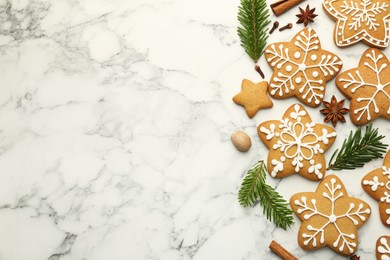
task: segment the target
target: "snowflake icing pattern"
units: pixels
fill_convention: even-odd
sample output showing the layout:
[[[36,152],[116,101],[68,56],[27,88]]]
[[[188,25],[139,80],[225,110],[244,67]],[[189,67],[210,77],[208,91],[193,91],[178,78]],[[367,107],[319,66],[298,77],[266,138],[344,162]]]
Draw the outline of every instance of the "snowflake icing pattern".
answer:
[[[335,35],[335,41],[338,46],[347,46],[356,43],[362,39],[371,45],[379,47],[385,47],[389,44],[390,11],[390,7],[387,0],[325,0],[323,5],[326,11],[338,21],[336,26]]]
[[[380,51],[374,48],[369,48],[363,55],[360,61],[358,68],[349,70],[340,74],[337,80],[337,85],[341,92],[351,99],[351,113],[358,116],[356,118],[352,117],[351,118],[355,124],[359,125],[367,123],[375,119],[380,116],[390,119],[390,63],[386,56]]]
[[[386,11],[389,5],[384,2],[378,2],[374,3],[370,0],[363,0],[359,3],[352,1],[344,1],[341,7],[342,12],[346,14],[351,16],[352,21],[348,24],[349,30],[358,30],[364,23],[369,26],[369,30],[375,30],[375,32],[380,25],[377,19],[376,15]]]
[[[371,211],[369,205],[360,199],[349,197],[345,188],[339,178],[334,175],[329,175],[320,184],[315,193],[309,192],[295,194],[291,199],[291,204],[292,208],[297,215],[303,222],[298,235],[303,239],[299,239],[302,248],[313,249],[329,246],[335,251],[344,255],[350,255],[356,251],[358,238],[357,232],[357,228],[363,225],[369,218]],[[353,232],[348,232],[343,230],[350,230],[353,226]],[[334,241],[329,241],[328,237],[334,238]],[[330,235],[336,231],[336,236]]]
[[[384,161],[384,165],[382,168],[376,169],[367,174],[362,180],[362,185],[364,190],[371,196],[375,199],[379,201],[379,210],[381,213],[381,219],[384,225],[390,226],[390,152],[388,152],[386,156]]]
[[[314,107],[318,106],[323,99],[325,90],[326,82],[332,79],[340,70],[342,66],[342,61],[336,55],[321,49],[319,38],[315,31],[310,28],[305,28],[294,37],[291,42],[277,43],[268,46],[265,50],[265,56],[267,61],[275,71],[270,82],[269,91],[274,98],[286,98],[295,95],[299,100],[308,105]],[[320,56],[318,53],[322,53]]]
[[[269,159],[274,157],[273,151],[277,151],[281,154],[279,159],[275,159],[269,160],[268,168],[272,177],[283,177],[290,174],[285,172],[286,164],[292,165],[295,172],[303,174],[302,169],[304,166],[304,161],[308,161],[310,165],[307,170],[309,175],[315,174],[317,180],[322,179],[325,171],[325,165],[316,162],[315,156],[323,156],[324,151],[332,144],[336,133],[332,128],[312,122],[307,112],[302,106],[295,104],[287,110],[282,120],[278,121],[268,121],[261,124],[258,128],[259,136],[263,135],[265,140],[270,141],[272,144]],[[316,133],[315,129],[321,129]],[[320,131],[321,135],[316,134]]]

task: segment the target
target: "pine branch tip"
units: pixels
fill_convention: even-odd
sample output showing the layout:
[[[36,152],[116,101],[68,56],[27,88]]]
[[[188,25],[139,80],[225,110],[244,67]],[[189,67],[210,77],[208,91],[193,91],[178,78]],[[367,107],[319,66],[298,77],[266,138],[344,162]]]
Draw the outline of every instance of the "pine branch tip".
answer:
[[[372,123],[364,128],[364,133],[362,133],[362,128],[360,125],[355,132],[351,131],[349,135],[343,142],[341,148],[336,150],[331,157],[327,170],[333,169],[331,170],[353,169],[363,167],[365,163],[375,159],[382,158],[389,144],[385,144],[380,141],[386,137],[379,134],[379,128],[373,128]]]

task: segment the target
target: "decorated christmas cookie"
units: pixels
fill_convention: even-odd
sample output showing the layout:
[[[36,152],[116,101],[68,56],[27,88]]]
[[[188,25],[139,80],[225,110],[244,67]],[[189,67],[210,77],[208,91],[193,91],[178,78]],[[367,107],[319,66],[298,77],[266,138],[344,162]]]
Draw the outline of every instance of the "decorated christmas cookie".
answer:
[[[367,44],[371,46],[383,48],[388,46],[390,37],[390,0],[325,0],[323,2],[323,6],[326,12],[337,22],[334,32],[334,39],[337,46],[343,47],[352,45],[359,41],[363,41]]]
[[[337,134],[334,129],[329,126],[313,123],[307,111],[300,104],[296,104],[288,108],[281,120],[272,120],[261,123],[258,127],[258,133],[261,139],[270,150],[268,157],[268,170],[272,177],[281,178],[297,173],[311,180],[318,180],[323,179],[326,167],[324,153],[333,143]]]
[[[376,256],[377,260],[390,260],[390,236],[382,236],[377,240],[376,247]]]
[[[320,43],[318,36],[314,30],[310,28],[306,28],[301,31],[289,42],[274,43],[268,46],[265,50],[265,56],[267,61],[274,71],[270,81],[269,92],[272,97],[278,99],[283,99],[295,96],[305,104],[315,108],[322,102],[325,92],[326,82],[335,77],[342,67],[342,61],[334,54],[322,49]]]
[[[271,100],[267,94],[268,83],[266,81],[255,83],[249,80],[245,79],[242,82],[242,88],[240,92],[232,98],[235,103],[244,107],[249,118],[251,118],[261,109],[268,108],[272,108],[273,104]]]
[[[367,174],[362,180],[362,186],[365,191],[372,197],[379,202],[379,210],[381,219],[384,225],[390,227],[390,151],[388,151],[386,156],[384,160],[383,167],[374,170]]]
[[[375,48],[371,48],[363,53],[358,68],[351,69],[340,74],[337,78],[336,82],[337,86],[342,93],[351,100],[350,105],[350,113],[351,121],[356,125],[362,125],[372,121],[379,117],[383,117],[390,120],[390,63],[387,57],[379,50]]]
[[[305,192],[296,194],[291,197],[290,204],[293,210],[302,222],[299,231],[298,238],[298,242],[301,247],[306,250],[316,250],[328,246],[336,252],[343,255],[350,255],[357,251],[358,243],[358,234],[357,229],[365,223],[369,219],[371,211],[369,205],[365,202],[357,198],[349,197],[343,184],[337,176],[330,175],[323,179],[315,192]]]

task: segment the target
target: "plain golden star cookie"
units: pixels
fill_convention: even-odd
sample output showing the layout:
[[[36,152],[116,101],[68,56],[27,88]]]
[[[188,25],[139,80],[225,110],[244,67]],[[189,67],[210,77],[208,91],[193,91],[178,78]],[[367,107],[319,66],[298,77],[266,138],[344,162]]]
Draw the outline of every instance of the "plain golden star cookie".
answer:
[[[361,183],[364,190],[373,198],[378,201],[379,205],[379,211],[381,220],[384,225],[390,227],[390,150],[385,157],[384,162],[382,167],[374,170],[370,172],[363,178]]]
[[[357,198],[349,197],[346,188],[340,179],[334,175],[329,175],[321,181],[315,192],[305,192],[296,194],[291,197],[290,202],[292,209],[302,222],[298,235],[298,242],[301,247],[306,250],[316,250],[327,246],[336,252],[343,255],[350,255],[357,251],[358,245],[358,234],[357,230],[369,219],[371,212],[370,206],[365,202]]]
[[[243,79],[242,84],[241,91],[232,98],[235,103],[244,107],[248,117],[252,118],[260,109],[270,108],[274,105],[271,100],[267,94],[268,83],[265,81],[257,83],[253,83],[251,80]]]
[[[379,50],[375,48],[370,48],[364,52],[360,60],[358,67],[346,71],[340,74],[335,81],[338,88],[347,98],[351,99],[350,104],[350,117],[352,122],[356,125],[362,125],[370,122],[380,117],[390,120],[390,63],[387,57]]]
[[[377,240],[376,247],[376,256],[377,260],[390,260],[390,236],[382,236]]]
[[[342,61],[336,55],[321,48],[320,40],[316,32],[310,28],[305,28],[293,37],[293,39],[289,42],[274,43],[266,47],[264,54],[268,63],[274,71],[269,86],[269,92],[272,97],[278,99],[283,99],[295,96],[302,102],[307,105],[312,107],[316,107],[320,105],[323,99],[327,82],[336,76],[342,67]]]
[[[390,0],[323,0],[323,6],[325,11],[336,23],[334,31],[334,40],[337,46],[344,47],[352,45],[360,41],[362,41],[371,46],[376,47],[383,48],[388,46],[390,39]]]
[[[307,111],[300,104],[296,104],[288,108],[281,120],[272,120],[261,123],[257,128],[259,137],[269,150],[268,161],[268,171],[273,178],[283,178],[295,173],[297,173],[308,179],[317,181],[323,179],[326,168],[324,153],[333,143],[337,134],[334,129],[329,126],[313,123]]]

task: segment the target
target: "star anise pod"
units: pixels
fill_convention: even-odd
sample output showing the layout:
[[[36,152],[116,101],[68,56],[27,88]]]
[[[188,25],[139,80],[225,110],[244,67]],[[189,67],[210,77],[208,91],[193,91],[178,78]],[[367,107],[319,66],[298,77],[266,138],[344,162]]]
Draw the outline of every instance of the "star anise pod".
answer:
[[[360,258],[360,256],[354,255],[350,257],[350,260],[359,260]]]
[[[345,100],[341,100],[339,103],[333,94],[330,102],[323,101],[323,104],[326,108],[319,111],[323,114],[326,115],[324,121],[325,122],[332,120],[332,123],[334,127],[336,127],[338,120],[342,121],[344,124],[346,121],[343,115],[349,112],[349,109],[345,108],[343,108]]]
[[[310,21],[312,23],[314,22],[314,18],[319,15],[314,13],[316,8],[310,9],[309,5],[307,5],[305,10],[299,7],[299,9],[301,13],[296,15],[299,19],[298,18],[297,24],[300,23],[304,23],[305,28],[306,27]]]

